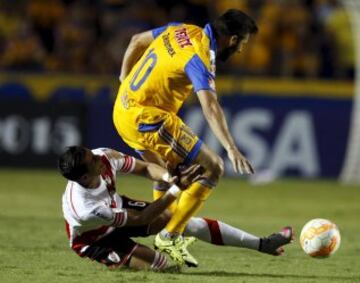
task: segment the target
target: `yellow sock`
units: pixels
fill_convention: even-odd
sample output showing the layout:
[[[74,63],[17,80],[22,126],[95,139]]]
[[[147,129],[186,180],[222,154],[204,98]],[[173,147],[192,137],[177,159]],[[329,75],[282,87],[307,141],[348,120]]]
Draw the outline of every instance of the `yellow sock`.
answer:
[[[187,190],[183,191],[181,195],[175,212],[165,228],[167,232],[172,233],[183,233],[185,227],[189,219],[199,211],[202,206],[204,201],[208,198],[212,190],[211,188],[204,186],[199,183],[193,183]]]
[[[167,192],[165,191],[161,191],[154,189],[153,192],[153,199],[155,200],[159,198],[165,194]],[[177,207],[177,202],[175,201],[167,208],[173,215]]]

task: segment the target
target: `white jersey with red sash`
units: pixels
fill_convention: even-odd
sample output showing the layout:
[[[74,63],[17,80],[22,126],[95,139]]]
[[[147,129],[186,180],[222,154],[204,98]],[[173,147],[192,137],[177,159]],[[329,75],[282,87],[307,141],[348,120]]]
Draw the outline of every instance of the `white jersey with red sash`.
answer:
[[[106,167],[106,171],[101,176],[101,182],[98,188],[86,189],[76,182],[70,181],[68,183],[62,199],[62,204],[63,212],[66,223],[66,228],[71,248],[77,252],[81,256],[82,252],[86,250],[88,246],[111,232],[117,227],[121,227],[125,225],[127,220],[127,214],[126,210],[122,209],[122,198],[116,193],[116,172],[129,173],[134,169],[135,164],[135,160],[132,156],[123,155],[119,158],[115,158],[106,153],[111,150],[104,148],[91,150],[96,155],[100,155]]]

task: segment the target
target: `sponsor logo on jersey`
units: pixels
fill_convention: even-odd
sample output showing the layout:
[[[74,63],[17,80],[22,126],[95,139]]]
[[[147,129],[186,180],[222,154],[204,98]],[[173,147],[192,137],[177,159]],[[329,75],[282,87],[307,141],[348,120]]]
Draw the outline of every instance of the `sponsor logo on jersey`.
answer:
[[[98,207],[96,208],[92,211],[92,215],[93,214],[98,217],[107,221],[111,221],[113,216],[112,215],[108,215],[104,212],[102,207]]]
[[[167,50],[167,51],[172,58],[176,53],[171,44],[169,38],[169,33],[165,34],[162,37],[164,45]]]
[[[181,48],[183,48],[187,46],[191,46],[192,44],[186,28],[183,28],[175,30],[175,38],[178,44]]]

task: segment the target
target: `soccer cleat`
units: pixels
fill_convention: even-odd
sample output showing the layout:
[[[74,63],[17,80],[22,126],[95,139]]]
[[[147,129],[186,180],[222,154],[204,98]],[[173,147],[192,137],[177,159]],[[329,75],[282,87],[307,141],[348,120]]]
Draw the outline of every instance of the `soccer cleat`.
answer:
[[[184,240],[181,234],[173,239],[164,239],[158,234],[155,238],[154,245],[155,249],[168,254],[172,260],[181,265],[185,264],[190,267],[197,267],[198,263],[196,259],[188,252],[187,247],[194,242],[193,236],[189,238],[191,239]]]
[[[161,234],[157,234],[154,241],[154,246],[155,250],[160,250],[158,251],[163,252],[169,255],[172,260],[176,263],[181,265],[185,264],[185,262],[180,251],[177,249],[178,242],[183,242],[181,236],[179,236],[173,239],[166,239],[168,238],[162,239],[163,238],[159,235]]]
[[[194,237],[191,236],[187,237],[183,237],[184,242],[185,242],[184,244],[186,248],[187,248],[196,242],[198,240]]]
[[[261,238],[260,242],[259,251],[265,253],[277,256],[284,254],[284,250],[283,246],[290,243],[294,240],[295,237],[294,232],[292,227],[287,226],[283,228],[280,232],[272,234],[271,235],[267,237]]]
[[[198,266],[198,262],[190,253],[187,249],[187,247],[195,242],[197,240],[193,237],[189,237],[188,239],[183,239],[181,243],[180,241],[177,245],[177,247],[180,252],[185,263],[188,267],[196,267]],[[181,235],[180,238],[182,238]],[[194,239],[191,239],[192,238]]]

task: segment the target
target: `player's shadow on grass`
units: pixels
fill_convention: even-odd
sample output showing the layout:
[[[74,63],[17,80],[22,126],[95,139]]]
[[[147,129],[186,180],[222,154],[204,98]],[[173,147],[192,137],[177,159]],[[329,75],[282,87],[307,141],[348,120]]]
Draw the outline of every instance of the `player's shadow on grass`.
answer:
[[[310,279],[327,279],[332,280],[336,279],[340,281],[343,280],[360,280],[360,277],[356,276],[330,276],[308,275],[288,274],[284,274],[278,275],[280,274],[260,273],[253,273],[237,272],[217,271],[213,271],[211,272],[187,272],[181,273],[181,275],[200,276],[204,276],[227,277],[260,277],[265,278],[263,277],[278,278],[287,278]]]

